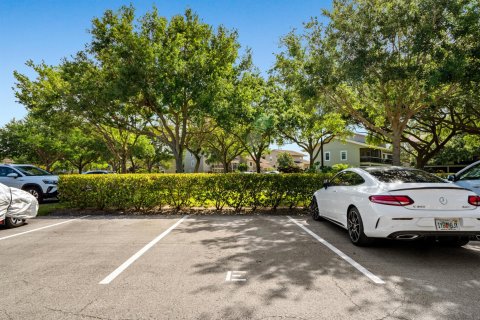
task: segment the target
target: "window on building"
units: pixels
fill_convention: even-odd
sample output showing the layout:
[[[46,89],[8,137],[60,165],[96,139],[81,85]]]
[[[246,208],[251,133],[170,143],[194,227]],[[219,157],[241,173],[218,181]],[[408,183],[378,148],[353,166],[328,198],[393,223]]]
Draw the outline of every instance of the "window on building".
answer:
[[[324,160],[326,161],[330,161],[330,152],[328,151],[329,152],[325,152],[324,155]]]
[[[251,162],[249,162],[249,166],[252,167],[253,165],[253,163]]]
[[[347,151],[341,151],[340,153],[340,157],[342,161],[346,161],[347,159]]]

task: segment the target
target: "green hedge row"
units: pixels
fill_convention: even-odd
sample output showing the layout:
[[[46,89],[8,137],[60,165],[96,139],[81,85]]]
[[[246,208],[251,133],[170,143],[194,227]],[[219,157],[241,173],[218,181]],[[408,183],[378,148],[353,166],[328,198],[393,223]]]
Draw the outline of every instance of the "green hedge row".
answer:
[[[152,210],[161,210],[167,206],[171,208],[180,209],[196,207],[203,207],[220,209],[227,208],[232,208],[238,211],[247,207],[253,209],[260,208],[295,207],[308,206],[314,191],[321,187],[324,180],[329,178],[330,174],[234,174],[130,174],[108,175],[80,175],[62,176],[59,183],[60,198],[72,207],[81,208],[133,210],[143,211]]]

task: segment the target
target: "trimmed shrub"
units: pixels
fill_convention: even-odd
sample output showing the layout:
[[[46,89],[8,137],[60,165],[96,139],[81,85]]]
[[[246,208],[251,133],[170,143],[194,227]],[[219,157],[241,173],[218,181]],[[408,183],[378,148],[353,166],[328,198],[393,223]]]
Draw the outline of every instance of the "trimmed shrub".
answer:
[[[108,175],[77,175],[61,176],[59,183],[60,199],[71,207],[82,208],[134,210],[140,211],[153,210],[161,211],[165,207],[180,209],[195,207],[201,207],[214,208],[218,210],[228,207],[238,211],[244,208],[270,208],[274,210],[280,207],[307,207],[314,191],[322,187],[324,179],[328,179],[330,174],[250,174],[232,173],[230,174],[130,174]]]

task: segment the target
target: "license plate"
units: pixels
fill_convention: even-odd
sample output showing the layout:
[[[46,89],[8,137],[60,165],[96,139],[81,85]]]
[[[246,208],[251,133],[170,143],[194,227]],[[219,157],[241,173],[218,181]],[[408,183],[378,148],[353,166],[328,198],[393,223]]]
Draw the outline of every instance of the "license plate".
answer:
[[[440,231],[454,231],[459,229],[459,219],[435,219],[436,229]]]

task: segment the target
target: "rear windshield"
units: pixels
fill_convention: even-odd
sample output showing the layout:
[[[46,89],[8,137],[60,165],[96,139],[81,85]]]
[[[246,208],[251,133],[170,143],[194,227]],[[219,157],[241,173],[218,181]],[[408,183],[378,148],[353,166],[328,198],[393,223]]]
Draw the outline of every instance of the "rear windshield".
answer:
[[[421,170],[409,169],[386,169],[381,170],[377,169],[366,169],[370,174],[382,182],[389,183],[447,183],[446,181],[434,175]]]
[[[39,168],[32,166],[15,166],[15,168],[25,175],[28,176],[44,176],[51,175],[50,173]]]

